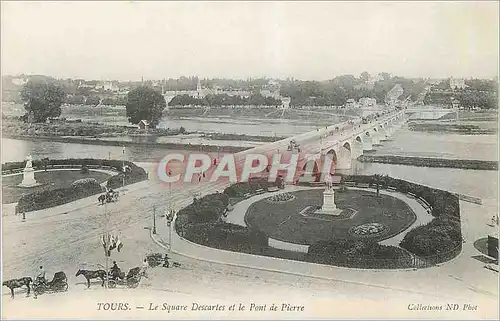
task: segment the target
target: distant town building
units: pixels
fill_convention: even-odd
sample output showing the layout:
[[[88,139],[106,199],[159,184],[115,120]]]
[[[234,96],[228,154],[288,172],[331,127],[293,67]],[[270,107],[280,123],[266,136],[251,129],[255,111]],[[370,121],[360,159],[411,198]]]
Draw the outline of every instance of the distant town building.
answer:
[[[103,84],[102,85],[103,90],[109,91],[118,92],[120,89],[118,85],[118,82],[110,81],[111,82],[106,82]]]
[[[14,85],[21,86],[27,83],[28,81],[28,79],[24,78],[13,78],[11,81]]]
[[[383,79],[381,76],[382,75],[378,75],[372,76],[370,74],[370,78],[366,81],[366,84],[372,85],[376,84],[374,83]]]
[[[219,86],[215,86],[211,88],[202,87],[200,79],[198,79],[197,87],[196,90],[167,91],[162,90],[164,96],[167,102],[168,102],[174,97],[178,95],[187,95],[199,99],[203,98],[209,95],[218,95],[239,96],[245,98],[250,98],[251,92],[239,89],[226,88],[222,88]]]
[[[287,109],[291,107],[290,106],[291,98],[289,97],[280,97],[280,98],[282,102],[282,107],[283,109]]]
[[[466,80],[462,78],[456,79],[455,80],[452,76],[450,79],[450,88],[453,89],[464,89],[466,86],[465,81]]]
[[[369,107],[373,107],[376,106],[376,99],[368,97],[364,97],[359,99],[359,105],[363,108]]]
[[[347,99],[345,106],[345,108],[350,109],[354,108],[356,107],[356,103],[354,99],[350,98],[352,99]]]
[[[453,109],[458,108],[460,108],[460,101],[454,97],[451,97],[451,104]]]
[[[275,99],[280,99],[282,98],[280,93],[281,85],[280,83],[274,80],[269,80],[267,85],[263,87],[260,91],[260,94],[264,97],[271,97]]]
[[[150,124],[149,123],[147,120],[141,120],[138,124],[138,128],[142,130],[146,130],[148,129]]]

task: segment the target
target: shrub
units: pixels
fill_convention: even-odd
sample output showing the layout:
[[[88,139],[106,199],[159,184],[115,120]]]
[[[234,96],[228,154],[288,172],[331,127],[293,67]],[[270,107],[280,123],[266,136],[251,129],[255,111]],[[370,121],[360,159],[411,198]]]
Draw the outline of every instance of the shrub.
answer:
[[[83,178],[85,179],[80,179],[73,182],[71,186],[72,186],[73,189],[91,189],[101,185],[93,178]]]
[[[89,170],[87,166],[83,165],[80,170],[80,173],[83,174],[88,174],[89,172]]]
[[[178,212],[178,216],[181,215],[186,215],[188,223],[202,223],[215,222],[219,220],[219,219],[225,211],[229,203],[229,199],[227,195],[222,193],[217,193],[213,194],[207,195],[200,199],[196,199],[193,203],[182,209]]]
[[[228,223],[212,223],[214,222],[206,224],[193,224],[189,225],[186,231],[185,238],[195,243],[215,248],[227,250],[247,253],[262,254],[264,250],[268,247],[267,242],[268,239],[266,234],[260,231],[251,230],[246,227],[241,226]]]
[[[423,257],[439,255],[440,254],[449,252],[454,250],[462,244],[462,238],[460,221],[452,217],[439,217],[424,225],[420,226],[413,229],[408,232],[400,243],[400,246],[415,254]]]
[[[327,241],[320,241],[311,245],[306,257],[306,261],[316,263],[361,268],[400,268],[412,266],[412,259],[410,255],[403,250],[393,246],[385,246],[369,240],[357,241],[345,239],[338,239]]]
[[[60,188],[49,190],[42,190],[21,196],[16,207],[16,213],[19,213],[38,210],[64,204],[81,198],[97,194],[102,192],[102,188],[94,178],[89,180],[85,179],[83,180],[79,180],[74,182],[71,187]]]

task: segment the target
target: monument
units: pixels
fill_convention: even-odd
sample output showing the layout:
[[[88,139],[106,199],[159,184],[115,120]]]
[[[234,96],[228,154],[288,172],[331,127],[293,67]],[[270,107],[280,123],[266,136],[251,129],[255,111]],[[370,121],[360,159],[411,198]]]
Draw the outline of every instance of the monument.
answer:
[[[333,181],[331,176],[329,173],[325,178],[325,185],[326,187],[324,192],[323,193],[323,204],[321,208],[314,213],[316,214],[340,215],[342,212],[342,210],[337,208],[335,202],[333,185]]]
[[[27,160],[25,168],[23,172],[23,181],[17,186],[24,187],[32,187],[40,185],[41,184],[37,183],[34,177],[34,170],[32,164],[32,156],[28,155],[26,159]]]

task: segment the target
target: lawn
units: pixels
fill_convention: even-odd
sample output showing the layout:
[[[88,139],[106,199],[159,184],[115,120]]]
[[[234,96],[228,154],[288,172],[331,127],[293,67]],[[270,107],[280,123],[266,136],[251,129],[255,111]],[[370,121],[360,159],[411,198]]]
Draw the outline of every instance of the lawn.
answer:
[[[406,203],[394,197],[381,194],[378,198],[374,192],[355,190],[349,190],[345,192],[335,194],[337,207],[341,209],[350,208],[358,212],[350,219],[326,221],[310,219],[299,214],[306,206],[322,206],[323,190],[315,189],[292,193],[296,196],[295,200],[280,204],[270,204],[263,199],[254,203],[249,207],[245,216],[245,220],[248,226],[263,231],[272,238],[284,241],[301,244],[312,244],[321,240],[329,240],[338,238],[353,239],[371,239],[375,241],[380,241],[398,234],[409,227],[416,219],[416,215]],[[381,223],[389,230],[384,233],[361,237],[348,232],[351,228],[368,223]]]
[[[100,184],[111,177],[111,175],[101,172],[89,170],[91,171],[87,174],[81,174],[79,170],[57,170],[59,171],[35,172],[34,176],[37,182],[42,184],[42,185],[30,188],[24,188],[16,186],[21,183],[23,178],[23,174],[2,177],[2,204],[16,203],[22,195],[45,189],[52,189],[70,186],[74,181],[85,178],[95,178]]]

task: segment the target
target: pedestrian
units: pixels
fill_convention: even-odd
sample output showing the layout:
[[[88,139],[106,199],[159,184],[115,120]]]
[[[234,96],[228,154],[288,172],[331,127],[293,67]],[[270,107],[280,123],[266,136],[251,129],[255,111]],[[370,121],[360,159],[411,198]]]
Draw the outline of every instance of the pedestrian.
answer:
[[[169,268],[169,264],[170,266],[168,259],[168,255],[169,254],[165,253],[163,267]]]
[[[22,221],[25,222],[26,220],[26,216],[24,212],[22,214]]]
[[[46,273],[43,267],[44,266],[39,266],[39,270],[36,276],[36,279],[37,283],[41,284],[45,284],[46,282],[46,281],[45,277]]]
[[[149,265],[147,260],[146,257],[143,261],[142,266],[142,272],[141,270],[142,276],[143,276],[147,278],[148,277],[147,275],[147,271],[149,267]]]

